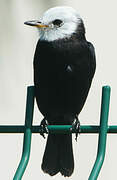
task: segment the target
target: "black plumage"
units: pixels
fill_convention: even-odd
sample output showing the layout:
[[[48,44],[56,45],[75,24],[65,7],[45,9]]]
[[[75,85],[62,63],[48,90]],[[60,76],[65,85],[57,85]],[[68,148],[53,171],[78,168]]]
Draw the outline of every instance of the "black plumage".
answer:
[[[42,40],[38,41],[35,53],[34,60],[34,79],[36,98],[37,104],[40,111],[47,120],[50,125],[61,124],[72,124],[77,114],[77,117],[82,109],[87,97],[95,71],[96,64],[94,47],[91,43],[86,41],[85,36],[85,31],[82,21],[77,31],[70,36],[72,37],[57,40],[49,42]],[[43,171],[51,175],[55,175],[59,172],[65,176],[69,176],[73,173],[74,167],[74,162],[72,146],[72,134],[63,135],[55,135],[49,134],[48,137],[45,152],[43,158],[42,167]]]
[[[37,45],[34,60],[34,79],[36,90],[36,95],[37,103],[42,114],[46,117],[51,117],[55,115],[75,114],[79,114],[83,106],[87,96],[92,80],[95,70],[95,58],[94,49],[91,43],[84,40],[79,41],[78,35],[73,35],[77,37],[69,39],[62,40],[58,40],[53,42],[39,41]],[[67,71],[68,66],[71,66],[72,72]]]

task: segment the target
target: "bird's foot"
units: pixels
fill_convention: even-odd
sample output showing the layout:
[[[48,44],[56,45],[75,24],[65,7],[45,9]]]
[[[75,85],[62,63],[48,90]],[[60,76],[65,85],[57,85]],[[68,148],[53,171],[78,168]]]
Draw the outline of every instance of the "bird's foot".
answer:
[[[41,122],[40,126],[41,128],[41,130],[40,135],[43,136],[44,140],[45,138],[44,132],[45,133],[47,133],[48,135],[49,131],[47,127],[48,123],[45,117]]]
[[[71,131],[75,131],[75,135],[76,135],[75,139],[77,142],[78,134],[80,134],[80,122],[77,116],[76,115],[74,122],[73,121]]]

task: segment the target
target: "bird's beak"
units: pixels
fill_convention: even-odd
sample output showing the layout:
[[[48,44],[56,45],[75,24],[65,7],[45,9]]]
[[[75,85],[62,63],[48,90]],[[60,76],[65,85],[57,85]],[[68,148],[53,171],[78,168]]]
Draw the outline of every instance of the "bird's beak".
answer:
[[[28,25],[40,28],[46,28],[50,26],[48,25],[46,25],[40,22],[40,21],[33,20],[31,21],[27,21],[23,23],[26,25]]]

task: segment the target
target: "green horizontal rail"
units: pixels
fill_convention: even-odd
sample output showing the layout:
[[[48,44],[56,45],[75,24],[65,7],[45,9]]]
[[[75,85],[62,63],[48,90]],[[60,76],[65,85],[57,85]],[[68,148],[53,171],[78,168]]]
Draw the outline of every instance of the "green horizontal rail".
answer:
[[[24,133],[23,149],[22,154],[21,160],[17,169],[14,177],[13,180],[21,180],[27,166],[29,159],[30,155],[31,143],[31,139],[32,133],[40,133],[42,129],[41,128],[40,126],[32,125],[33,123],[33,119],[34,101],[35,95],[34,90],[34,86],[30,86],[27,90],[27,99],[26,108],[25,125],[1,125],[0,128],[0,133]],[[109,110],[110,92],[110,87],[108,86],[104,86],[102,90],[102,102],[101,109],[100,124],[99,126],[93,125],[81,125],[80,128],[80,134],[84,133],[90,134],[95,133],[99,134],[98,147],[97,155],[96,160],[88,180],[96,180],[98,176],[102,166],[104,160],[106,147],[106,141],[107,133],[113,133],[111,134],[117,133],[117,125],[108,126],[108,114]],[[48,127],[49,133],[76,133],[75,129],[72,132],[70,131],[71,125],[49,125]]]
[[[4,126],[0,126],[0,133],[24,133],[26,128],[25,126],[21,125],[2,125]],[[68,133],[70,132],[70,128],[73,126],[69,125],[49,125],[48,128],[50,133]],[[92,125],[81,125],[80,128],[80,134],[86,133],[87,134],[98,134],[100,131],[100,126]],[[111,125],[107,127],[107,133],[112,134],[116,134],[117,132],[117,124],[116,126],[112,125]],[[35,125],[31,127],[31,132],[34,133],[39,133],[41,132],[41,128],[42,127]],[[77,132],[75,131],[71,132],[73,133]]]

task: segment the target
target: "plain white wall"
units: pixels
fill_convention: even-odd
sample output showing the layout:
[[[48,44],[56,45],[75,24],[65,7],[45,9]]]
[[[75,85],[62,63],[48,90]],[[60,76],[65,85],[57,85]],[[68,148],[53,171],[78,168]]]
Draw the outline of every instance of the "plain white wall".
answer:
[[[117,85],[116,80],[117,68],[117,45],[116,47],[117,39],[116,31],[117,33],[117,12],[116,10],[117,4],[115,0],[72,0],[27,0],[23,1],[11,0],[1,0],[0,3],[0,120],[1,125],[5,124],[18,125],[24,124],[26,95],[26,87],[33,84],[33,58],[37,40],[38,40],[38,32],[33,28],[24,26],[24,21],[39,18],[45,10],[51,7],[59,5],[66,5],[71,6],[78,10],[85,23],[87,40],[91,41],[94,45],[96,50],[97,64],[97,69],[87,101],[80,115],[81,124],[99,124],[101,97],[101,89],[103,85],[110,85],[112,88],[110,109],[109,124],[117,124],[116,113]],[[73,136],[73,141],[75,161],[75,170],[73,175],[68,179],[73,180],[87,180],[95,160],[96,154],[98,135],[80,135],[77,144],[75,141]],[[0,179],[9,180],[13,179],[14,174],[20,160],[22,151],[23,135],[19,134],[0,134]],[[40,167],[46,141],[38,135],[32,135],[32,144],[30,161],[22,180],[43,179],[48,179],[59,180],[64,178],[59,175],[52,178],[42,172]],[[103,167],[98,179],[101,180],[117,179],[117,169],[116,165],[117,159],[117,135],[108,135],[106,156]],[[42,118],[35,104],[34,124],[39,124]]]

